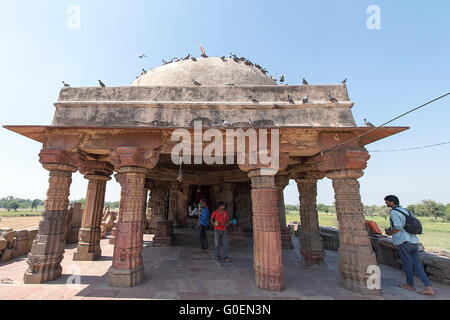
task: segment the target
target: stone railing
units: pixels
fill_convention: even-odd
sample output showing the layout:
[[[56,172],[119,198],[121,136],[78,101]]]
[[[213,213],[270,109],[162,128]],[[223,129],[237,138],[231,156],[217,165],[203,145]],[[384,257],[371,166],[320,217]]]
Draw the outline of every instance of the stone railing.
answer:
[[[434,252],[425,252],[423,246],[419,243],[419,250],[418,259],[428,276],[432,280],[446,284],[450,284],[450,251],[444,250],[438,250]],[[377,262],[380,264],[388,265],[392,267],[402,269],[402,262],[394,245],[391,238],[384,235],[369,234],[372,242],[372,246],[376,254]],[[337,251],[339,247],[339,230],[334,228],[324,227],[320,226],[320,234],[323,240],[324,249]],[[298,235],[301,230],[301,226],[296,222],[292,222],[288,224],[291,229],[292,234]]]
[[[0,229],[0,262],[4,262],[18,257],[25,256],[31,251],[32,242],[36,238],[38,231],[38,227],[34,228],[31,228],[19,230],[15,230],[8,228]]]

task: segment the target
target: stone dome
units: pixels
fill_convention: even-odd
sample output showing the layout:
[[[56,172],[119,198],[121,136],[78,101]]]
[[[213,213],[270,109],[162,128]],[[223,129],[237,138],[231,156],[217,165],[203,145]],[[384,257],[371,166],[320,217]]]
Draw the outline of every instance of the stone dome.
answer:
[[[253,66],[247,66],[243,61],[236,62],[230,58],[223,62],[221,58],[213,57],[203,58],[199,57],[196,62],[190,59],[166,64],[153,69],[136,79],[131,85],[144,87],[151,86],[194,86],[192,79],[194,79],[202,85],[209,86],[220,86],[230,82],[236,85],[276,85],[276,82],[268,76],[264,75],[259,69]]]

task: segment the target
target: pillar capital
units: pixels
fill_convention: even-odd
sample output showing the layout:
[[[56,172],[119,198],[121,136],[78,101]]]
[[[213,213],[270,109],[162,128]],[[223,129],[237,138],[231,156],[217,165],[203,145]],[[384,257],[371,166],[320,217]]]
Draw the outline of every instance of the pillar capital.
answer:
[[[259,170],[260,174],[257,175],[274,175],[278,172],[282,171],[286,169],[288,165],[288,160],[289,158],[288,153],[274,153],[273,156],[275,160],[271,159],[271,161],[267,163],[262,163],[260,154],[255,163],[250,163],[249,157],[247,153],[245,156],[245,164],[238,164],[239,168],[243,171],[248,173],[252,171]],[[266,151],[268,157],[271,158],[270,151]]]
[[[364,170],[367,165],[367,161],[370,157],[367,151],[360,149],[345,149],[341,150],[334,150],[328,151],[321,155],[318,155],[313,158],[317,167],[319,171],[325,172],[339,170]]]
[[[114,168],[109,162],[92,160],[84,160],[86,161],[82,161],[79,165],[79,172],[87,177],[88,176],[94,177],[95,176],[101,176],[106,177],[112,175]]]
[[[154,168],[158,162],[159,158],[159,153],[153,150],[147,150],[142,148],[136,147],[119,147],[114,150],[111,154],[111,162],[117,171],[124,167],[139,167],[143,168],[150,169]]]
[[[335,170],[327,172],[326,175],[329,179],[335,180],[342,179],[357,179],[363,176],[364,172],[361,170],[351,170],[346,169],[342,170]]]
[[[79,163],[82,161],[82,155],[75,152],[71,152],[63,150],[46,149],[42,149],[39,154],[39,161],[43,166],[47,170],[52,171],[56,171],[77,172]]]
[[[286,175],[278,175],[276,176],[275,177],[275,184],[278,190],[279,189],[284,190],[284,189],[289,183],[290,178]]]

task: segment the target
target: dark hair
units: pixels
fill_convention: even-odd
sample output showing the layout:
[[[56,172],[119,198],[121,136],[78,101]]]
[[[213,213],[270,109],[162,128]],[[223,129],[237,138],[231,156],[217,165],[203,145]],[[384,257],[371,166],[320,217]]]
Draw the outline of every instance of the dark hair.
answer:
[[[384,200],[389,202],[393,202],[395,205],[399,205],[399,201],[398,197],[397,197],[394,195],[389,195],[385,197]]]
[[[205,197],[201,197],[200,200],[204,202],[206,205],[207,201],[206,203],[206,198]]]
[[[219,201],[218,204],[219,207],[225,204],[224,203],[223,201]]]

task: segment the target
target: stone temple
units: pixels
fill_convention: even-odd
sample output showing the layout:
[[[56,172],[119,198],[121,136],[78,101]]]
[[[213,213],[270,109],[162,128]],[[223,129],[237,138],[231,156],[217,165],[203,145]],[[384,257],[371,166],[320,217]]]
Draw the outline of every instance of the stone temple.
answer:
[[[201,195],[206,197],[210,210],[216,208],[219,201],[224,201],[232,219],[237,219],[237,225],[230,227],[230,238],[244,234],[253,235],[253,255],[256,286],[266,290],[283,290],[290,283],[285,283],[282,261],[282,247],[289,246],[290,238],[284,210],[283,190],[291,179],[295,179],[300,194],[301,252],[305,264],[321,264],[325,253],[320,235],[316,205],[317,181],[326,177],[332,180],[340,231],[339,263],[340,283],[343,287],[361,293],[377,294],[376,290],[367,290],[368,267],[377,263],[365,225],[358,182],[369,158],[365,145],[407,129],[407,127],[384,127],[377,129],[356,126],[351,110],[354,104],[349,98],[346,85],[279,85],[258,68],[241,60],[206,57],[176,61],[160,66],[139,77],[130,86],[62,88],[57,103],[52,124],[48,126],[4,126],[8,129],[44,144],[39,155],[42,166],[50,172],[49,185],[42,220],[27,261],[29,266],[24,275],[24,283],[43,283],[59,277],[62,273],[61,262],[64,251],[64,224],[69,204],[69,192],[72,173],[79,171],[89,181],[75,260],[96,260],[100,255],[100,227],[106,184],[113,174],[121,186],[120,212],[115,230],[113,262],[109,272],[110,286],[134,286],[143,281],[145,266],[142,259],[143,238],[147,208],[150,216],[150,230],[156,234],[154,241],[164,243],[177,229],[186,227],[191,222],[187,217],[187,206]],[[227,131],[240,132],[247,134],[251,129],[257,132],[258,155],[276,155],[279,164],[275,167],[260,160],[251,162],[250,136],[243,150],[234,146],[235,139],[220,139],[220,135],[226,136]],[[208,131],[213,133],[215,146],[222,145],[231,160],[209,164],[196,162],[194,158],[211,147],[211,139],[205,139]],[[177,130],[193,137],[189,146],[192,161],[183,161],[181,166],[172,160],[172,151],[183,139],[173,133]],[[195,128],[196,122],[201,124],[200,131]],[[220,155],[218,148],[211,154]],[[238,158],[245,159],[245,163],[239,163]]]

